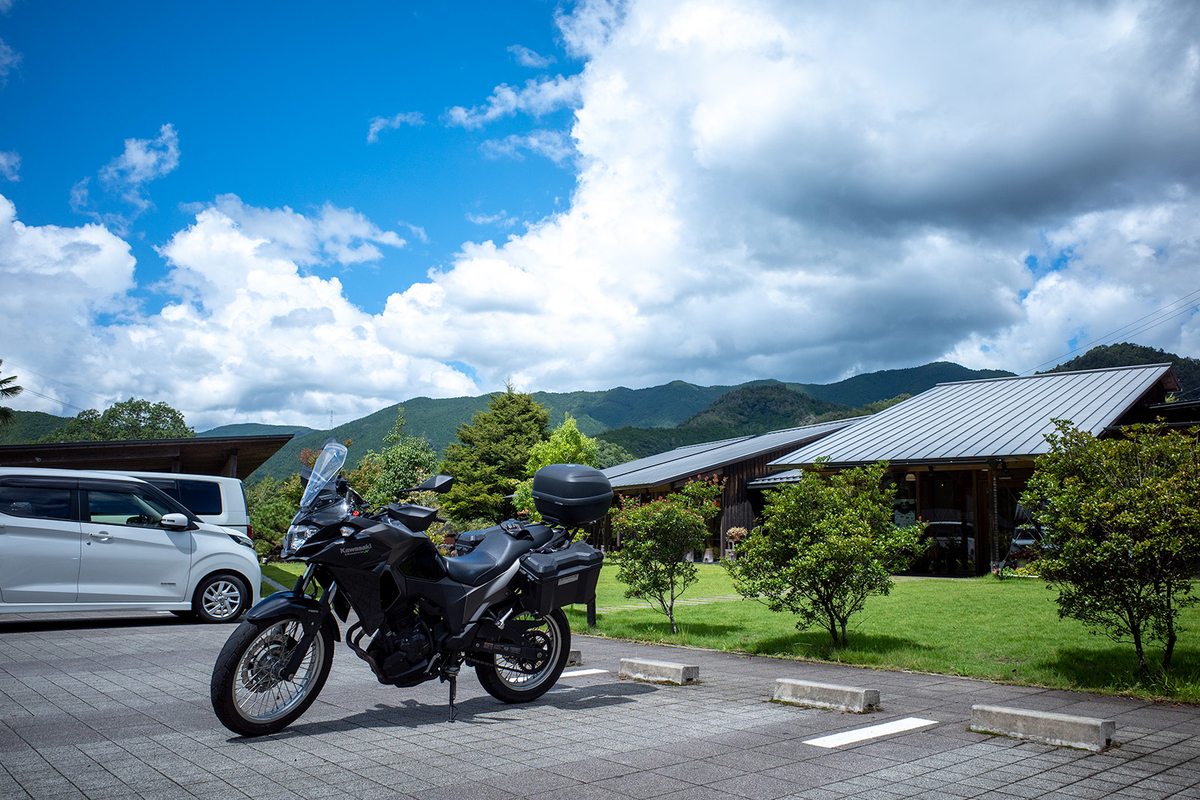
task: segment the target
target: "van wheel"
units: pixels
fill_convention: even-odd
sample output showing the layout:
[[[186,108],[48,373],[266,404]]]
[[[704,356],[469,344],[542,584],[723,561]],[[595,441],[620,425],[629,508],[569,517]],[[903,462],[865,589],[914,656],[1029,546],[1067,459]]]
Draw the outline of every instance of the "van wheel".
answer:
[[[198,586],[193,597],[192,610],[199,621],[209,623],[220,623],[233,621],[247,610],[252,596],[244,579],[232,573],[221,573],[206,577]]]

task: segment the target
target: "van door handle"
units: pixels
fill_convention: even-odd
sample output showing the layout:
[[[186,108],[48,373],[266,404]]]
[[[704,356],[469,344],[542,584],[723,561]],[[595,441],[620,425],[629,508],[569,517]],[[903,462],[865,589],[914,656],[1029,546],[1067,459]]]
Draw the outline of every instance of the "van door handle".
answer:
[[[100,541],[109,541],[114,537],[106,531],[101,531],[99,532],[89,532],[89,536]]]

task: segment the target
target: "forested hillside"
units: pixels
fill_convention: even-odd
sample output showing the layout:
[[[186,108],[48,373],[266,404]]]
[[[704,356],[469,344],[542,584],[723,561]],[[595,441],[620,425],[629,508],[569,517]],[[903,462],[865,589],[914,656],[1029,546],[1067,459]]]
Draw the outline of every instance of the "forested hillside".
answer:
[[[925,391],[940,383],[1010,376],[1016,374],[1003,370],[973,370],[952,362],[934,362],[929,364],[911,368],[879,371],[862,374],[831,384],[811,384],[787,383],[788,388],[807,394],[815,398],[852,407],[857,407],[902,394],[915,395]]]
[[[1085,353],[1045,372],[1059,372],[1162,363],[1173,363],[1174,372],[1182,388],[1178,394],[1180,398],[1191,400],[1200,399],[1200,359],[1179,356],[1162,350],[1130,343],[1122,343],[1095,347]]]

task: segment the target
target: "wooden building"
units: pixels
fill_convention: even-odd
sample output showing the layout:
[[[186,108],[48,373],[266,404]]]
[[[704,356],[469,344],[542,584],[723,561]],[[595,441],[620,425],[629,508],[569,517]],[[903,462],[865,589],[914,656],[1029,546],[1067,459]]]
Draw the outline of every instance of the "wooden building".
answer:
[[[751,480],[772,473],[771,462],[805,445],[853,426],[867,418],[858,417],[708,443],[686,446],[602,470],[618,495],[648,497],[661,496],[677,490],[690,480],[701,478],[717,478],[724,481],[720,516],[711,533],[707,547],[715,556],[727,550],[726,533],[732,527],[752,528],[761,509],[761,496],[748,488]],[[619,545],[610,531],[601,535],[601,542],[608,546]]]
[[[810,468],[818,458],[829,458],[822,468],[832,471],[886,460],[897,487],[895,515],[897,524],[908,524],[919,517],[928,523],[925,548],[914,564],[914,571],[956,575],[984,574],[1004,557],[1024,510],[1017,507],[1038,456],[1050,450],[1045,436],[1055,430],[1055,420],[1066,420],[1098,437],[1112,435],[1122,426],[1162,418],[1175,427],[1199,422],[1200,404],[1167,404],[1168,394],[1180,388],[1169,363],[939,384],[934,388],[772,461],[772,469]],[[754,480],[752,492],[797,479],[797,469]]]

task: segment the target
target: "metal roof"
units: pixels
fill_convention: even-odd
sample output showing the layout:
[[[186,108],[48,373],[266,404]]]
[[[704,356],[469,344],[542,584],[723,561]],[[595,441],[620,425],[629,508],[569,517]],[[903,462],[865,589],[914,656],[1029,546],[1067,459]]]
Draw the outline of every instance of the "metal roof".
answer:
[[[685,478],[703,474],[733,463],[791,446],[799,446],[859,423],[868,417],[857,417],[770,432],[761,435],[742,437],[698,445],[691,445],[603,470],[615,490],[661,486]]]
[[[831,466],[864,464],[884,460],[894,463],[981,462],[990,459],[1041,455],[1049,450],[1043,435],[1054,431],[1053,419],[1065,419],[1097,436],[1161,381],[1167,389],[1178,388],[1169,363],[1116,368],[944,383],[868,418],[864,423],[835,434],[773,461],[771,466],[799,466],[813,463],[818,457],[828,457]]]
[[[746,487],[758,489],[772,488],[776,486],[784,484],[797,483],[801,480],[803,473],[802,469],[792,469],[767,475],[748,482]]]

